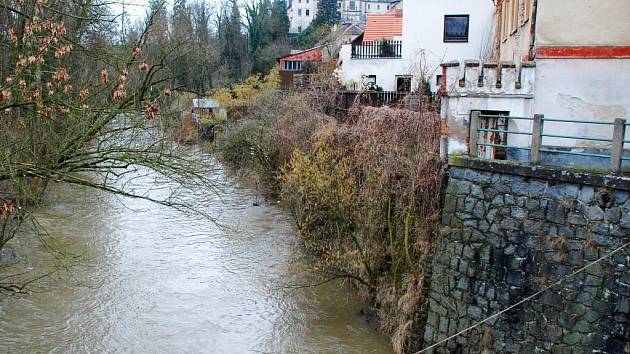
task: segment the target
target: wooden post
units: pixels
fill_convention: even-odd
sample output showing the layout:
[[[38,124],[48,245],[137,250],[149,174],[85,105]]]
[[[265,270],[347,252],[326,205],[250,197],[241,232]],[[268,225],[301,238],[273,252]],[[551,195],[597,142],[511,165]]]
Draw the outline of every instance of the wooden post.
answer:
[[[625,136],[625,125],[626,121],[625,119],[617,118],[614,122],[614,128],[612,140],[611,163],[611,174],[620,174],[621,170],[621,166],[623,153],[623,149]]]
[[[533,120],[532,132],[530,158],[532,164],[540,164],[540,149],[542,144],[543,122],[544,115],[540,114],[535,114]]]
[[[478,111],[473,111],[471,117],[470,123],[469,140],[469,155],[474,158],[478,158],[478,143],[479,133],[478,129],[480,128],[480,116],[479,118],[480,112]]]

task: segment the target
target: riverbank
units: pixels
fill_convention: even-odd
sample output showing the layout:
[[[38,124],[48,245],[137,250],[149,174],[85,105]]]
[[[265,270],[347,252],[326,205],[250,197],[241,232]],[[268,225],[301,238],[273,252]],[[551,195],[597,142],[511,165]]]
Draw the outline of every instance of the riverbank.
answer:
[[[253,351],[278,353],[287,352],[386,353],[390,351],[388,339],[379,335],[374,325],[356,315],[366,306],[358,296],[346,287],[330,284],[315,288],[297,288],[290,290],[287,286],[304,284],[308,266],[300,250],[291,218],[284,210],[272,205],[252,206],[258,194],[249,187],[237,182],[217,164],[213,180],[221,184],[221,196],[200,192],[189,196],[190,203],[200,211],[216,215],[221,226],[197,215],[186,215],[170,208],[139,199],[119,199],[111,195],[75,186],[52,184],[48,192],[49,202],[33,211],[35,219],[48,230],[47,240],[52,249],[66,254],[69,268],[58,267],[55,255],[32,234],[23,234],[11,241],[8,247],[18,250],[20,263],[14,265],[16,271],[30,270],[32,274],[60,268],[59,272],[28,287],[30,294],[2,294],[0,301],[0,332],[3,336],[0,350],[15,352],[83,352],[87,351],[160,352],[199,352],[228,353]],[[152,189],[151,195],[159,195],[178,186],[170,183],[157,187],[151,177],[137,180],[139,187]],[[204,159],[212,161],[211,155],[203,154]]]
[[[433,111],[415,112],[385,108],[355,107],[343,120],[330,116],[332,92],[313,91],[287,94],[275,91],[262,91],[239,110],[251,113],[228,121],[217,136],[216,153],[230,166],[239,171],[247,171],[273,198],[279,198],[292,215],[305,248],[316,260],[310,272],[318,275],[319,282],[338,281],[352,284],[363,297],[371,303],[378,317],[380,329],[391,337],[394,350],[400,354],[418,349],[423,331],[427,268],[440,210],[440,194],[443,172],[439,156],[439,118]]]

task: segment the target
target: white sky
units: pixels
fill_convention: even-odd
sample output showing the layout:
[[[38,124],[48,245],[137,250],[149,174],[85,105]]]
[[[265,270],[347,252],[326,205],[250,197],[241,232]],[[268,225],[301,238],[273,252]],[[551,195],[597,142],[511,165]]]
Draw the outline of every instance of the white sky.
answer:
[[[123,1],[124,3],[124,7],[126,12],[126,16],[129,20],[129,22],[134,23],[139,20],[143,19],[145,15],[148,8],[149,0],[114,0],[111,6],[115,14],[122,14],[123,8]],[[211,4],[216,4],[219,0],[205,0]],[[168,7],[172,6],[172,0],[168,0],[167,5]]]

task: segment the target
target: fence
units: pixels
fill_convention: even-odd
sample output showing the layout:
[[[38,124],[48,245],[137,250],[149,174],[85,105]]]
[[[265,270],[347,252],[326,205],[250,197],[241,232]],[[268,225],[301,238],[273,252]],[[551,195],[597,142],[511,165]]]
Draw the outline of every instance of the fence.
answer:
[[[338,94],[340,108],[349,109],[354,103],[358,99],[361,104],[378,107],[388,105],[399,102],[407,95],[407,93],[392,91],[383,91],[379,92],[365,91],[340,91]]]
[[[548,118],[543,115],[538,114],[533,117],[522,117],[495,115],[485,115],[478,112],[472,112],[469,135],[469,154],[474,157],[480,157],[480,152],[483,158],[495,158],[496,148],[507,149],[524,150],[529,151],[530,160],[532,164],[541,164],[541,153],[564,154],[594,158],[609,159],[610,172],[614,174],[620,174],[622,161],[629,161],[630,157],[625,157],[623,153],[624,143],[630,143],[625,137],[626,127],[630,124],[624,119],[618,118],[611,122],[588,120],[581,120],[554,118]],[[553,122],[569,128],[568,124],[573,124],[604,126],[612,127],[612,135],[608,137],[566,135],[562,134],[553,134],[544,131],[544,122]],[[564,150],[557,147],[543,145],[543,138],[568,139],[576,142],[583,141],[605,143],[610,143],[610,150],[599,153],[569,150]],[[508,135],[530,136],[529,146],[509,145],[506,140]],[[531,125],[531,131],[509,130],[509,121],[529,121]],[[494,153],[487,152],[486,147],[493,148]],[[478,140],[483,135],[483,141]]]
[[[402,41],[373,41],[371,42],[363,42],[360,44],[352,44],[351,59],[369,59],[392,58],[402,58]]]

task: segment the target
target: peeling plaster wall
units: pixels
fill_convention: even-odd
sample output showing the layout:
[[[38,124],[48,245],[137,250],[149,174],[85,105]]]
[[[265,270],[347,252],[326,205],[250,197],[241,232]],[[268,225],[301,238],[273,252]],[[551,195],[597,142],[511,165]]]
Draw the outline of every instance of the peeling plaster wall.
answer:
[[[445,90],[446,97],[442,99],[441,116],[448,123],[449,139],[448,154],[462,154],[467,153],[467,142],[469,130],[469,119],[472,111],[483,110],[505,111],[514,116],[530,116],[534,115],[533,106],[533,94],[536,81],[535,68],[529,66],[517,67],[512,63],[508,63],[501,67],[494,63],[481,64],[477,61],[465,61],[467,62],[445,64],[446,74],[445,81],[446,85]],[[509,130],[527,132],[531,131],[531,121],[510,121]],[[530,136],[514,135],[509,137],[510,144],[522,147],[530,144]]]
[[[572,0],[568,1],[548,0],[538,0],[538,14],[536,26],[536,45],[542,46],[630,46],[630,34],[628,28],[630,21],[630,2],[626,0]]]
[[[625,118],[630,120],[630,60],[626,59],[538,59],[536,70],[535,97],[534,113],[544,114],[548,117],[570,118],[582,120],[590,120],[611,122],[616,118]],[[545,122],[545,132],[556,134],[603,137],[610,138],[612,134],[612,126],[573,124]],[[610,144],[566,139],[544,138],[543,145],[590,147],[606,147]],[[630,131],[625,135],[630,139]]]

